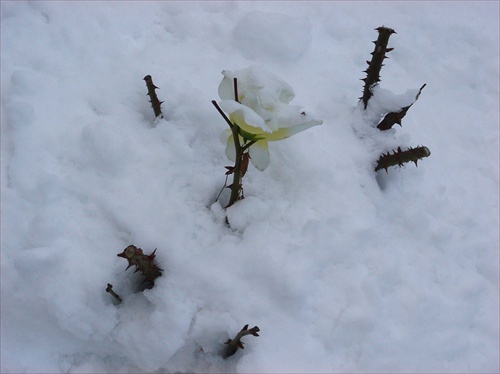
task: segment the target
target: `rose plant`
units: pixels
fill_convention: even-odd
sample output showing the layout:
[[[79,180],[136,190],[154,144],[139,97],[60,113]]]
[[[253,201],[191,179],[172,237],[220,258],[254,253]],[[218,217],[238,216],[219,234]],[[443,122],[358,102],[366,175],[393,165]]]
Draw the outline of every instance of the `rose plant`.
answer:
[[[228,168],[226,175],[233,174],[233,183],[227,187],[231,188],[231,195],[227,208],[243,197],[241,180],[246,172],[249,160],[259,171],[265,170],[270,162],[269,146],[267,142],[282,140],[314,126],[322,124],[322,120],[316,120],[304,112],[300,106],[289,105],[295,94],[291,86],[273,74],[261,68],[253,66],[234,72],[225,70],[221,72],[224,76],[219,86],[218,91],[221,101],[217,102],[211,101],[230,127],[221,134],[226,144],[226,156],[236,164]]]

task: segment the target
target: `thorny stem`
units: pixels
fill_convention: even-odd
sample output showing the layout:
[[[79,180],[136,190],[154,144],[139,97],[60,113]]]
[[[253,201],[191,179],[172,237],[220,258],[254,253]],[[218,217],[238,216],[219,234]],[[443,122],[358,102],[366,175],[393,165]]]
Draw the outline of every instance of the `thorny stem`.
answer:
[[[380,72],[383,65],[383,61],[386,57],[386,52],[390,52],[394,48],[388,48],[387,45],[390,37],[393,33],[397,33],[393,29],[382,26],[375,29],[379,34],[378,39],[373,42],[375,45],[374,51],[371,53],[372,57],[371,61],[367,61],[369,67],[365,71],[367,74],[366,78],[362,79],[365,83],[362,97],[361,98],[364,104],[364,108],[366,111],[369,99],[373,96],[372,89],[380,80]]]
[[[424,84],[420,89],[416,97],[414,102],[408,106],[402,108],[396,112],[391,112],[385,115],[384,119],[376,126],[379,130],[383,131],[391,129],[393,125],[398,124],[402,126],[401,122],[403,118],[407,113],[409,109],[418,99],[422,91],[426,84]]]
[[[235,165],[233,171],[233,182],[231,186],[231,194],[229,202],[226,208],[227,208],[234,204],[238,200],[240,196],[239,191],[240,193],[242,175],[241,171],[241,167],[243,155],[243,151],[241,145],[239,141],[239,126],[233,125],[231,129],[233,136],[236,154]]]
[[[159,88],[158,87],[154,85],[151,75],[148,75],[144,77],[148,91],[148,94],[150,98],[150,102],[154,112],[156,118],[157,117],[163,118],[163,115],[161,109],[161,105],[163,102],[159,100],[157,96],[155,90]]]
[[[242,169],[244,153],[257,141],[249,141],[248,143],[240,144],[239,125],[233,124],[214,99],[212,103],[228,124],[232,132],[235,149],[235,164],[232,169],[233,179],[233,183],[230,185],[231,193],[228,205],[224,208],[228,208],[241,198],[240,194],[241,188],[241,183],[244,172]],[[237,78],[234,78],[235,101],[239,102],[238,99],[237,82]],[[226,177],[226,182],[224,187],[226,187],[227,179]],[[220,192],[218,198],[220,196]]]
[[[431,153],[427,147],[423,146],[419,146],[415,148],[410,148],[404,151],[400,147],[391,154],[390,151],[386,154],[381,155],[379,159],[375,168],[375,171],[385,169],[387,173],[389,167],[398,165],[401,166],[406,163],[410,162],[414,162],[417,167],[418,161],[426,157],[429,157]]]

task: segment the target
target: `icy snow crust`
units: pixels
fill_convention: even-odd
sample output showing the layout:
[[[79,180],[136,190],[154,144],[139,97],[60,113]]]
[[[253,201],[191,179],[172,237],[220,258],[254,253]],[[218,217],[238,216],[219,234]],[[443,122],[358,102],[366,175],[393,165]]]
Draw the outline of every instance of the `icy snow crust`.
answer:
[[[499,31],[497,2],[350,3],[338,2],[102,2],[1,2],[1,372],[499,372],[499,219],[498,211],[499,167]],[[284,141],[270,143],[271,163],[263,173],[251,167],[244,179],[245,199],[224,212],[215,199],[224,181],[224,166],[229,165],[218,137],[227,126],[212,105],[224,70],[236,71],[252,65],[261,65],[290,84],[299,103],[325,123]],[[382,83],[366,112],[357,107],[365,64],[377,35],[373,28],[383,25],[396,29],[388,45],[395,47],[382,71]],[[157,261],[165,271],[152,290],[134,292],[138,278],[117,255],[131,243],[149,253],[157,248]],[[419,164],[373,173],[374,164],[380,153],[396,147],[424,145],[433,153]],[[400,126],[383,134],[373,127],[383,107],[411,102],[422,83],[427,86]],[[260,326],[260,337],[244,337],[245,348],[225,361],[217,355],[222,343],[247,324]],[[154,121],[142,78],[151,73],[167,118]],[[109,282],[125,301],[118,306],[104,289]]]

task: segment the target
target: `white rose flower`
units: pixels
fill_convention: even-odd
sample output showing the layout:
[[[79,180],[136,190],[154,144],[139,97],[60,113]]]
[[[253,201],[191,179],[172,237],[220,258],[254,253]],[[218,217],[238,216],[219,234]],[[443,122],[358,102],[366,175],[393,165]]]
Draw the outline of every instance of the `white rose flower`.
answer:
[[[275,141],[284,139],[314,126],[322,124],[322,121],[314,119],[301,110],[301,107],[288,105],[295,95],[292,87],[271,73],[252,66],[248,68],[234,72],[228,71],[222,71],[224,77],[219,86],[219,95],[222,100],[219,104],[222,109],[229,114],[229,119],[240,128],[240,145],[245,141],[256,141],[249,149],[250,160],[255,167],[262,171],[268,167],[270,160],[268,145],[268,141]],[[235,161],[235,150],[232,132],[228,129],[223,134],[223,138],[227,141],[226,154],[230,160]],[[234,78],[237,78],[238,101],[235,101]]]

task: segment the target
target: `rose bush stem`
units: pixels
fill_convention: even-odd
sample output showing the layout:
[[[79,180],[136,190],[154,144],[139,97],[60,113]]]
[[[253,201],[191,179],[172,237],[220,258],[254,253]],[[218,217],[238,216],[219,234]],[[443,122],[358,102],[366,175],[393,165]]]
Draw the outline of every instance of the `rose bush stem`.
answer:
[[[239,189],[241,182],[241,162],[243,155],[243,151],[241,146],[239,142],[239,127],[233,124],[220,107],[215,100],[212,100],[212,103],[216,108],[221,115],[225,120],[231,129],[233,136],[235,146],[236,156],[234,168],[232,169],[233,173],[233,182],[231,186],[231,193],[229,202],[226,208],[234,204],[238,199],[239,193]]]
[[[154,85],[151,75],[148,75],[144,77],[148,91],[148,94],[150,98],[150,102],[154,112],[155,116],[156,117],[164,118],[161,108],[161,104],[164,102],[159,100],[157,96],[155,90],[159,88],[158,87]]]
[[[239,198],[239,194],[241,183],[242,176],[241,169],[243,154],[244,150],[239,141],[239,127],[233,124],[231,127],[231,131],[232,131],[236,154],[235,163],[233,171],[233,182],[231,186],[231,193],[229,202],[226,208],[227,208],[234,204]]]
[[[242,145],[240,144],[239,137],[239,126],[233,124],[230,120],[222,110],[215,100],[212,100],[212,103],[230,127],[232,132],[236,155],[234,168],[232,169],[233,177],[233,182],[231,186],[231,193],[229,202],[226,208],[230,207],[232,205],[239,200],[239,193],[241,185],[241,181],[243,176],[242,167],[244,154],[247,149],[257,141],[251,141]]]

